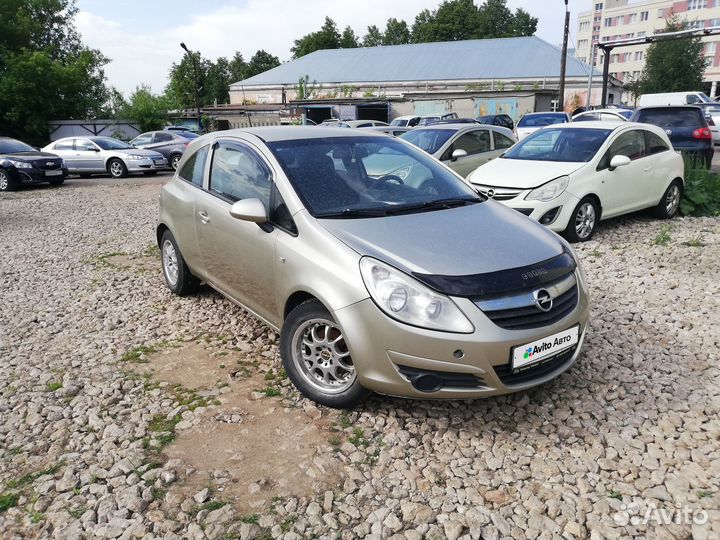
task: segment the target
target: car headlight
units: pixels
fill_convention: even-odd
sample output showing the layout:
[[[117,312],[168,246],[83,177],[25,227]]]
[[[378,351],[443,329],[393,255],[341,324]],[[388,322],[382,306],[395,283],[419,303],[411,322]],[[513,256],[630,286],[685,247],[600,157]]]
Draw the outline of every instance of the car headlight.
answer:
[[[569,182],[569,176],[561,176],[531,191],[525,198],[525,200],[535,200],[543,202],[546,202],[554,199],[564,192]]]
[[[21,169],[28,169],[32,168],[32,164],[28,162],[9,159],[7,161],[15,167]]]
[[[126,157],[130,160],[142,160],[149,159],[148,156],[140,155],[129,155]]]
[[[428,329],[460,333],[472,333],[474,329],[471,323],[450,298],[435,292],[411,277],[388,265],[370,257],[363,257],[360,262],[361,275],[370,295],[383,312],[394,319],[412,325]]]

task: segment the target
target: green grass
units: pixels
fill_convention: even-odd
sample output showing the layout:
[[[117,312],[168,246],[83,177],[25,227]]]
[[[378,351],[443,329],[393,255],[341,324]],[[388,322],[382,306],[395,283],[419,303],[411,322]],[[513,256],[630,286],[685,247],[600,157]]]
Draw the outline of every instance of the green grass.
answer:
[[[5,511],[16,506],[19,499],[19,495],[14,493],[10,493],[6,494],[0,494],[0,513]]]
[[[85,513],[87,509],[84,507],[79,507],[77,508],[69,509],[67,510],[70,515],[74,518],[78,519]]]
[[[249,515],[244,515],[240,517],[240,521],[244,523],[255,524],[259,523],[259,515],[257,514],[247,514]]]
[[[47,383],[47,387],[48,391],[53,392],[54,392],[62,388],[63,386],[62,382],[56,381],[52,381]]]
[[[340,425],[343,429],[350,427],[352,424],[347,413],[341,413],[339,417],[338,421]]]
[[[22,488],[30,484],[42,475],[54,475],[64,464],[63,460],[50,467],[33,473],[25,474],[16,479],[10,479],[5,485],[10,489]]]
[[[703,241],[703,236],[701,235],[696,237],[682,243],[684,246],[697,248],[702,247],[706,245]]]
[[[158,347],[152,345],[147,346],[139,346],[132,349],[124,353],[121,359],[122,362],[139,363],[147,363],[148,361],[146,355],[154,353],[158,351]]]
[[[674,228],[670,225],[663,225],[659,234],[652,241],[653,245],[666,246],[672,239],[670,233]]]
[[[363,430],[359,428],[353,428],[353,435],[349,436],[347,441],[357,447],[365,447],[369,446],[370,442],[365,438]]]
[[[682,195],[680,206],[680,212],[687,216],[720,216],[720,176],[704,167],[699,161],[685,158],[685,188]]]
[[[619,500],[622,500],[622,494],[616,491],[612,490],[608,493],[608,497],[611,498]]]
[[[714,494],[712,492],[702,490],[704,491],[698,491],[697,494],[698,498],[702,499],[705,498],[710,497]]]
[[[281,393],[280,389],[270,386],[268,386],[264,389],[260,391],[267,397],[277,397],[281,395]]]
[[[36,524],[40,522],[43,519],[44,515],[42,512],[32,512],[30,515],[31,523]]]
[[[295,515],[290,515],[292,516],[287,517],[280,525],[282,531],[284,532],[288,532],[292,527],[299,517]]]
[[[201,509],[211,511],[217,510],[227,505],[228,504],[227,502],[219,501],[208,501],[201,506]]]
[[[148,257],[159,257],[160,253],[160,250],[157,244],[151,243],[153,244],[149,244],[142,252],[142,255]]]

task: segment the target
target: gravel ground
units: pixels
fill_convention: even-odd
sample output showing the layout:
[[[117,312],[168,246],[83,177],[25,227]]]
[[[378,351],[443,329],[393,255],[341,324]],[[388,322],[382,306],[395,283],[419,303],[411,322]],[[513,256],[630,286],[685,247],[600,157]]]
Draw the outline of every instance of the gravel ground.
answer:
[[[720,372],[717,352],[720,339],[720,292],[715,265],[720,256],[720,219],[678,219],[669,224],[639,216],[604,224],[595,240],[579,247],[592,288],[591,330],[579,363],[563,377],[533,391],[481,401],[423,402],[376,397],[349,415],[316,407],[296,394],[278,372],[276,334],[210,290],[182,300],[165,290],[153,241],[159,185],[139,183],[40,189],[0,196],[0,538],[337,538],[448,539],[469,538],[720,538]],[[242,423],[244,411],[227,407],[235,387],[224,382],[200,393],[153,379],[143,362],[200,341],[213,355],[242,354],[256,372],[247,374],[269,384],[263,392],[247,392],[274,415],[289,411],[323,432],[313,463],[320,469],[332,462],[340,465],[334,481],[315,481],[312,494],[275,496],[251,514],[243,510],[243,494],[224,500],[224,488],[245,472],[230,462],[197,485],[193,465],[166,457],[202,422]],[[280,479],[267,478],[251,484],[247,497]]]

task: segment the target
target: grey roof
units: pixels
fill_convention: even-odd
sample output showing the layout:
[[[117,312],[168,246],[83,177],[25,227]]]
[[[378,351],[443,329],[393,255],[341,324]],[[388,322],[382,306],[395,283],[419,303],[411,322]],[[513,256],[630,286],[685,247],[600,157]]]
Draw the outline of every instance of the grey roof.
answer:
[[[559,48],[535,36],[525,37],[459,41],[341,49],[319,50],[230,86],[259,86],[296,84],[301,77],[308,76],[310,81],[330,83],[424,81],[483,79],[513,79],[559,77],[561,52]],[[570,77],[588,77],[590,66],[572,56],[567,56],[566,75]]]

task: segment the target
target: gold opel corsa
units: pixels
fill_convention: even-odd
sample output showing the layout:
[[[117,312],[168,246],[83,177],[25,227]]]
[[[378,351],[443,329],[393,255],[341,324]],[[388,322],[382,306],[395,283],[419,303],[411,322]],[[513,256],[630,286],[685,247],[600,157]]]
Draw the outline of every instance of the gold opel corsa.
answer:
[[[554,233],[525,216],[478,194],[450,169],[412,145],[387,136],[346,129],[309,127],[275,127],[217,132],[196,139],[188,147],[173,178],[162,188],[157,236],[166,284],[177,295],[187,295],[204,282],[279,330],[283,366],[295,386],[307,397],[330,407],[352,407],[372,392],[416,398],[479,398],[526,389],[557,377],[577,360],[587,331],[588,299],[584,273],[571,247]]]

